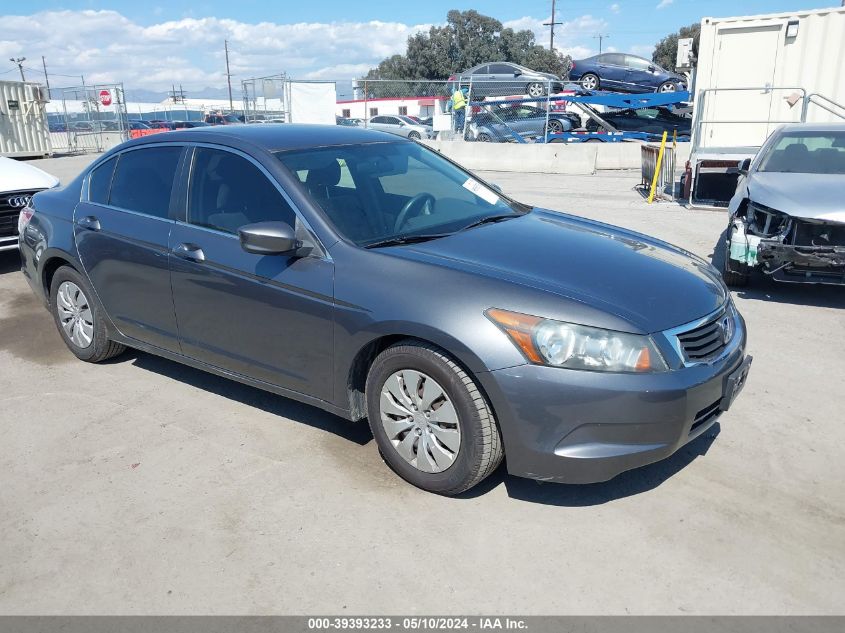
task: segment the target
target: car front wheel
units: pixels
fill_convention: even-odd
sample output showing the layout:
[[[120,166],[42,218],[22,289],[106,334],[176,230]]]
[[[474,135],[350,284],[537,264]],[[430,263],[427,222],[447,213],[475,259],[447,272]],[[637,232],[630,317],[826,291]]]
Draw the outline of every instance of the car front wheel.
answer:
[[[662,93],[669,93],[678,91],[678,86],[674,82],[668,81],[661,84],[658,88],[657,92]]]
[[[546,93],[546,88],[543,84],[538,82],[534,82],[527,85],[526,91],[528,96],[535,97],[543,97]]]
[[[81,360],[96,363],[116,356],[124,351],[125,347],[108,339],[102,312],[86,279],[70,266],[63,266],[57,270],[52,279],[50,291],[50,307],[59,332],[67,347]]]
[[[429,344],[408,340],[387,348],[375,359],[367,379],[366,393],[369,424],[384,460],[399,476],[415,486],[437,494],[456,495],[473,487],[494,471],[503,458],[502,442],[492,410],[473,379],[445,352]]]

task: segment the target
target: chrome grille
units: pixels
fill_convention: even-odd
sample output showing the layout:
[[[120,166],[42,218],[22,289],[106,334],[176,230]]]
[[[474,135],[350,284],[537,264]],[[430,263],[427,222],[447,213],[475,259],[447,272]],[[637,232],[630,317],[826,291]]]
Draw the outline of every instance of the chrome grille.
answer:
[[[7,237],[17,235],[18,218],[22,207],[13,206],[8,202],[12,198],[24,197],[33,195],[38,191],[21,191],[23,192],[4,193],[0,194],[0,237]]]
[[[705,361],[719,354],[727,345],[733,333],[733,325],[732,316],[727,310],[722,310],[704,323],[692,329],[676,334],[682,352],[687,361],[696,362]],[[726,323],[729,319],[731,323]]]

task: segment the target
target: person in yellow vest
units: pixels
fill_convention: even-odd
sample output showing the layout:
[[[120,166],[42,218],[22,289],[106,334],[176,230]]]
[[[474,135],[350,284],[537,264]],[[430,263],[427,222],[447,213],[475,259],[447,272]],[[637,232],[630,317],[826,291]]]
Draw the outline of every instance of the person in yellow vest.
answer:
[[[456,132],[463,132],[467,102],[468,88],[457,88],[453,94],[451,100],[451,108],[453,112],[453,118],[454,128]]]

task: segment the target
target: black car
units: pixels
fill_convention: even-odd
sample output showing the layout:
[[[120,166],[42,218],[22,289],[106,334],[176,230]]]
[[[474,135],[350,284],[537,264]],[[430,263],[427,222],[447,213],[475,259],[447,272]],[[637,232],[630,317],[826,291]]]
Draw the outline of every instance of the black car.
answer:
[[[686,90],[686,78],[682,76],[664,69],[647,59],[633,55],[618,53],[606,53],[572,62],[569,78],[580,83],[585,90],[610,90],[639,93],[644,92],[673,92]]]
[[[354,127],[289,124],[229,126],[147,135],[104,153],[65,188],[37,193],[19,223],[23,275],[51,312],[60,337],[79,359],[95,363],[119,355],[127,345],[319,407],[353,421],[367,421],[383,458],[397,474],[421,488],[443,494],[463,493],[493,472],[505,457],[509,473],[548,481],[597,482],[669,456],[711,428],[740,392],[749,368],[744,323],[718,273],[707,261],[656,239],[616,227],[519,203],[424,145],[395,135]],[[79,384],[96,384],[94,373],[79,368]]]
[[[173,129],[185,129],[203,127],[211,127],[212,124],[202,121],[173,121]]]
[[[628,109],[602,113],[601,117],[619,131],[638,132],[645,132],[660,138],[665,130],[671,138],[673,132],[677,132],[678,138],[689,138],[691,133],[691,119],[687,116],[680,115],[665,107]],[[600,127],[596,121],[590,119],[586,125],[586,129],[591,132],[599,131]]]

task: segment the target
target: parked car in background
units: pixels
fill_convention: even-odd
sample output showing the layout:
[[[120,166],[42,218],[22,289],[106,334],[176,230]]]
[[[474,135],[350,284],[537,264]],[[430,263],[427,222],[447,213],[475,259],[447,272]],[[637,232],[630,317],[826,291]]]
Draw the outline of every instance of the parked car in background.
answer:
[[[547,94],[550,85],[553,93],[562,91],[565,83],[555,74],[538,72],[511,62],[492,62],[475,66],[458,74],[450,76],[448,80],[450,93],[460,88],[471,88],[471,98],[517,95],[524,94],[533,97],[541,97]]]
[[[770,136],[753,159],[743,161],[735,194],[729,204],[729,223],[726,234],[723,276],[728,285],[745,286],[756,268],[778,282],[845,285],[845,154],[845,123],[816,124],[806,123],[781,126]]]
[[[173,129],[184,129],[202,127],[209,127],[212,125],[203,121],[173,121]]]
[[[130,130],[148,130],[153,128],[149,125],[143,121],[139,120],[128,120],[128,126]]]
[[[94,131],[94,127],[91,121],[76,121],[71,123],[69,128],[71,131],[82,132],[89,132]]]
[[[352,126],[359,126],[361,122],[360,119],[336,116],[336,125],[351,127]]]
[[[581,127],[580,117],[574,113],[560,112],[549,112],[547,129],[547,113],[545,109],[525,104],[515,105],[504,105],[481,110],[473,115],[469,125],[469,137],[480,142],[515,142],[514,132],[524,138],[542,137],[546,132],[553,133],[567,132]]]
[[[175,129],[175,123],[171,121],[159,120],[146,121],[148,126],[152,129],[159,129],[170,130]]]
[[[34,194],[38,192],[58,186],[59,182],[56,178],[26,162],[0,156],[0,251],[13,250],[18,248],[19,215],[29,213],[28,207]]]
[[[431,127],[420,125],[413,120],[403,115],[382,115],[373,117],[368,122],[367,127],[371,129],[390,133],[405,137],[413,140],[426,139],[430,139],[434,137],[433,129]]]
[[[209,114],[204,117],[204,122],[205,122],[211,125],[225,125],[240,124],[244,122],[243,118],[234,114]]]
[[[691,119],[687,116],[676,114],[671,109],[663,107],[645,108],[609,111],[601,114],[601,118],[620,131],[645,132],[661,138],[665,130],[671,139],[673,132],[677,132],[678,138],[688,139],[691,133]],[[587,131],[594,132],[601,130],[599,124],[590,118],[585,125]]]
[[[429,127],[433,127],[433,116],[427,116],[429,117],[419,118],[418,120],[419,124]]]
[[[573,61],[569,74],[570,80],[578,81],[585,90],[609,90],[629,92],[673,92],[687,89],[686,78],[661,68],[651,61],[634,55],[619,53],[605,53],[584,59]]]
[[[460,494],[489,476],[505,458],[509,473],[543,481],[603,482],[624,471],[666,458],[712,428],[741,391],[752,359],[745,354],[746,327],[716,269],[689,252],[633,231],[519,203],[424,145],[372,130],[332,125],[256,125],[155,134],[123,144],[99,157],[66,188],[36,194],[32,214],[21,223],[22,272],[36,295],[49,308],[62,341],[81,361],[102,362],[133,347],[321,408],[356,422],[367,420],[384,461],[401,477],[420,488],[445,495]]]

